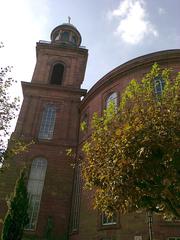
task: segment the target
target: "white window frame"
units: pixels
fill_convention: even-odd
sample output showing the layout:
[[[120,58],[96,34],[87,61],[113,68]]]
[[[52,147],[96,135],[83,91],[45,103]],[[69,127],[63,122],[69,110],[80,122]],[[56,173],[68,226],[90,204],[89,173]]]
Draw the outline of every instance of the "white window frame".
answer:
[[[41,198],[43,190],[45,177],[46,173],[47,165],[47,160],[43,158],[39,157],[39,158],[34,159],[32,163],[30,172],[29,177],[27,188],[28,193],[29,197],[29,206],[28,210],[29,218],[29,222],[25,228],[25,230],[35,230],[36,228],[38,218],[40,207]]]
[[[51,140],[53,137],[54,130],[56,117],[56,107],[52,105],[47,105],[44,110],[42,116],[40,128],[38,138],[41,139]]]

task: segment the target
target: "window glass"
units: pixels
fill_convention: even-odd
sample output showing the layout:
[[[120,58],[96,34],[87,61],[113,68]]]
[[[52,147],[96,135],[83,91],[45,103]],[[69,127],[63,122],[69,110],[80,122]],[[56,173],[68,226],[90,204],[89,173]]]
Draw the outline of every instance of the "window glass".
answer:
[[[163,77],[156,77],[154,80],[154,86],[155,94],[160,95],[161,95],[164,88],[165,82],[162,78]]]
[[[104,213],[102,213],[102,225],[113,225],[117,223],[117,218],[116,214],[114,214],[110,217],[108,216]]]
[[[111,102],[114,103],[116,109],[117,107],[117,102],[118,104],[117,100],[118,96],[117,97],[117,92],[112,92],[114,93],[110,94],[106,100],[106,107],[107,109]]]
[[[43,189],[45,176],[46,172],[47,164],[47,160],[42,158],[37,158],[33,160],[31,167],[28,183],[27,188],[29,196],[29,206],[28,210],[29,218],[29,222],[25,229],[30,230],[34,230],[36,227],[38,216],[40,206],[40,202]]]
[[[46,107],[43,112],[42,117],[40,128],[39,135],[39,139],[45,139],[49,140],[53,138],[53,134],[54,130],[56,115],[56,108],[53,106],[50,105],[46,106]]]
[[[67,32],[63,32],[61,36],[61,40],[65,41],[69,41],[69,33]]]

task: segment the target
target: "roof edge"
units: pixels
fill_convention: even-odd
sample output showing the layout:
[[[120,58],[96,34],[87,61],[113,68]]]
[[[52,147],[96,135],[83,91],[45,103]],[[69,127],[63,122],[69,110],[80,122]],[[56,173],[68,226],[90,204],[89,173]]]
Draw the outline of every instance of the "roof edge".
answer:
[[[99,81],[95,83],[92,87],[87,93],[85,97],[82,102],[82,106],[83,105],[87,102],[88,102],[91,97],[98,89],[103,87],[104,86],[109,83],[109,84],[112,82],[108,81],[116,76],[116,75],[124,73],[135,68],[149,64],[153,64],[153,63],[162,61],[163,60],[174,59],[179,58],[180,60],[180,49],[170,49],[168,50],[164,50],[151,53],[137,57],[122,64],[118,66],[112,70],[102,77]]]

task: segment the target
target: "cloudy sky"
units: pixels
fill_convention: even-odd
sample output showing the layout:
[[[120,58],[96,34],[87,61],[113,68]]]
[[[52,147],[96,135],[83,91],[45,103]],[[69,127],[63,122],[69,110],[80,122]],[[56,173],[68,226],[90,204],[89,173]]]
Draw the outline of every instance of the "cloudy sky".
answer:
[[[12,75],[19,81],[31,81],[33,71],[36,60],[35,50],[36,42],[40,40],[49,40],[51,31],[58,25],[67,22],[68,16],[71,16],[71,23],[75,25],[81,33],[83,41],[82,45],[89,49],[89,56],[85,80],[82,87],[88,89],[104,75],[117,66],[133,58],[152,52],[167,49],[171,49],[180,48],[180,16],[179,12],[180,8],[180,0],[84,0],[2,0],[0,6],[0,40],[4,43],[5,47],[0,50],[0,66],[13,65],[13,70]],[[21,96],[19,84],[13,91]]]

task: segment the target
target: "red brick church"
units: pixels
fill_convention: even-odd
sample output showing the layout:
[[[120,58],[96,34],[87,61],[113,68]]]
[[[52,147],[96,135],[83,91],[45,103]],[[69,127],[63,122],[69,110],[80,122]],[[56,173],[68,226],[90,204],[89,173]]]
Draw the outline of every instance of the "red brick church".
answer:
[[[13,160],[6,172],[1,178],[0,183],[0,219],[5,215],[7,208],[5,198],[13,189],[15,181],[19,173],[19,169],[26,164],[29,169],[29,176],[27,187],[30,198],[29,207],[29,223],[25,230],[26,236],[36,236],[35,240],[43,237],[49,223],[51,223],[54,239],[85,240],[149,240],[147,216],[141,213],[136,213],[124,216],[118,215],[113,218],[109,219],[98,211],[92,210],[88,195],[83,189],[81,175],[77,162],[81,157],[81,145],[88,137],[90,133],[88,128],[85,133],[81,133],[79,129],[81,120],[86,122],[89,129],[91,120],[94,111],[100,114],[110,101],[114,101],[115,105],[119,103],[122,91],[131,79],[141,79],[150,69],[154,62],[159,63],[161,67],[172,67],[175,74],[180,70],[180,49],[161,51],[139,57],[121,65],[109,72],[88,91],[80,88],[84,78],[88,54],[88,50],[81,46],[81,36],[77,28],[69,23],[57,26],[51,33],[51,41],[39,41],[36,48],[37,60],[31,83],[22,81],[24,99],[14,134],[15,137],[22,138],[28,141],[35,140],[29,151],[19,158]],[[180,240],[180,221],[165,222],[160,216],[154,216],[153,221],[153,235],[155,240]],[[66,152],[71,147],[75,153],[73,157],[68,157]],[[156,91],[162,91],[162,83],[158,82]]]

